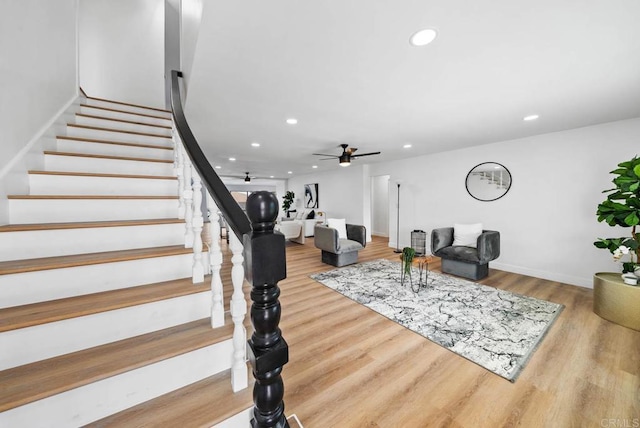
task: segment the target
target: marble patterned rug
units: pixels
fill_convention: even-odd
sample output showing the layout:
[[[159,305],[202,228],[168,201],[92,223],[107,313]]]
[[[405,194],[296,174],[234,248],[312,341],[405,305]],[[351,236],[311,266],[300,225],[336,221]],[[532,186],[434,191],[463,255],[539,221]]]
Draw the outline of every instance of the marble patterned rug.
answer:
[[[562,310],[563,305],[517,294],[435,272],[429,272],[427,286],[415,294],[407,284],[402,288],[400,279],[401,271],[400,263],[381,259],[311,275],[311,278],[469,360],[513,382],[517,377]],[[412,274],[414,281],[419,277],[415,269]]]

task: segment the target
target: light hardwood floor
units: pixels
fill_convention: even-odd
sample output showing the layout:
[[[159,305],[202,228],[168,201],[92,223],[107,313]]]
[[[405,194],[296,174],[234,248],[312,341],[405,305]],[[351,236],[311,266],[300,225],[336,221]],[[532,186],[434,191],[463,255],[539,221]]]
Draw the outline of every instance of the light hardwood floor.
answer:
[[[314,247],[312,238],[304,245],[287,243],[288,278],[280,283],[282,311],[281,329],[289,345],[290,359],[283,372],[287,415],[295,413],[306,428],[359,427],[490,427],[501,426],[547,427],[637,427],[640,419],[640,333],[603,320],[592,312],[592,290],[491,269],[489,277],[481,282],[487,285],[564,304],[564,310],[515,383],[510,382],[443,348],[310,279],[309,274],[332,269],[320,262],[320,251]],[[375,238],[360,255],[359,261],[387,258],[397,260],[386,238]],[[440,271],[438,262],[431,265],[431,270]]]

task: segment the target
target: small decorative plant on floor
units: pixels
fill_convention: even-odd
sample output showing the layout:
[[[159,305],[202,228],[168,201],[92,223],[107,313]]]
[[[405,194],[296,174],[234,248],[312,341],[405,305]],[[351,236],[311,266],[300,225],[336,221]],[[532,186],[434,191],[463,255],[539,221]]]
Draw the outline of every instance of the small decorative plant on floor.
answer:
[[[403,257],[402,255],[404,273],[407,275],[411,275],[411,268],[413,260],[415,256],[415,249],[414,249],[410,247],[404,247],[402,251]]]
[[[623,273],[632,272],[639,266],[640,258],[640,233],[636,233],[636,228],[640,221],[640,160],[637,156],[630,160],[618,164],[618,168],[610,172],[617,176],[612,180],[616,187],[602,192],[609,193],[606,200],[599,204],[597,210],[598,222],[605,222],[611,226],[631,227],[631,236],[618,238],[598,239],[594,244],[597,248],[608,249],[613,255],[616,262],[628,253],[630,261],[622,263]]]
[[[282,207],[284,212],[286,213],[287,217],[289,217],[289,209],[293,203],[295,197],[295,193],[291,191],[287,191],[284,196],[283,201],[283,203]]]

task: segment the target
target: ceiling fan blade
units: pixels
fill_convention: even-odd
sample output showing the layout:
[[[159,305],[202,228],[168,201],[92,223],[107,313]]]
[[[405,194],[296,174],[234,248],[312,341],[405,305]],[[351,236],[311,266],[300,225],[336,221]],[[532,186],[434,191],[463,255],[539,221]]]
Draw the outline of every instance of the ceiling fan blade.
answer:
[[[328,158],[318,159],[321,160],[335,160],[336,158],[340,158],[338,157],[330,157],[332,158]]]
[[[364,156],[377,155],[382,153],[380,152],[371,152],[369,153],[365,153],[352,156],[352,158],[356,158]]]
[[[324,154],[316,153],[312,153],[312,155],[325,156],[327,156],[335,158],[339,158],[339,156],[338,155]]]

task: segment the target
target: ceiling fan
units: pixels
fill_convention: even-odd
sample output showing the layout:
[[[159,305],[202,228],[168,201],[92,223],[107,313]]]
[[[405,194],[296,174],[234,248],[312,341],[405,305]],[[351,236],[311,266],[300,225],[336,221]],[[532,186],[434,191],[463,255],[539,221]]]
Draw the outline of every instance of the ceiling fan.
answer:
[[[344,167],[349,166],[352,159],[356,159],[360,157],[380,154],[381,152],[377,152],[363,153],[358,155],[354,155],[357,149],[358,148],[348,148],[348,144],[340,144],[340,147],[342,147],[343,151],[341,155],[335,155],[325,154],[313,153],[313,155],[324,156],[328,156],[330,157],[321,160],[339,159],[339,164]]]

